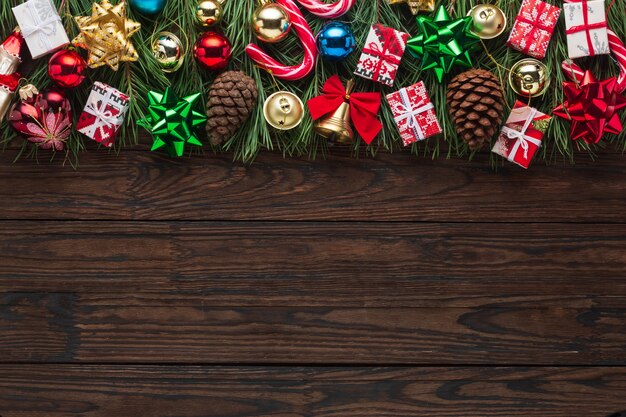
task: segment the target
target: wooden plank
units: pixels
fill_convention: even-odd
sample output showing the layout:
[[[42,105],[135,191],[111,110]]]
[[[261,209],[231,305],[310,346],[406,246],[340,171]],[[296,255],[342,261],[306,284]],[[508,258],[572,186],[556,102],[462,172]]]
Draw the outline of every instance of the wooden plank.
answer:
[[[5,366],[0,366],[0,408],[3,417],[28,417],[38,415],[49,417],[88,416],[92,417],[169,416],[191,417],[300,416],[333,417],[425,416],[444,417],[474,416],[495,417],[606,417],[625,408],[626,388],[626,370],[622,368],[538,368],[534,367],[518,368],[371,368],[213,367],[97,366]]]
[[[56,222],[0,221],[0,292],[56,292],[79,293],[82,299],[98,304],[116,298],[125,304],[151,304],[166,296],[174,303],[179,299],[215,307],[271,307],[277,305],[323,307],[520,307],[618,308],[626,306],[626,225],[510,224],[308,223],[220,222]]]
[[[300,220],[489,222],[624,222],[620,213],[626,204],[626,165],[621,155],[604,155],[596,162],[582,159],[575,165],[542,166],[536,163],[529,172],[507,164],[495,173],[482,155],[475,161],[419,158],[403,153],[360,159],[330,157],[326,160],[284,159],[278,153],[264,153],[250,166],[232,162],[229,156],[208,155],[174,160],[156,153],[127,152],[117,156],[103,152],[86,153],[82,158],[79,171],[75,172],[70,168],[24,160],[12,165],[14,153],[0,153],[0,176],[12,180],[0,182],[0,219],[54,219],[223,220]]]
[[[294,364],[465,364],[620,365],[626,362],[626,308],[547,308],[485,306],[476,308],[352,308],[283,306],[265,307],[213,307],[201,298],[166,294],[152,299],[121,297],[105,294],[84,299],[79,293],[30,293],[5,293],[0,296],[0,363],[31,362],[135,363]]]

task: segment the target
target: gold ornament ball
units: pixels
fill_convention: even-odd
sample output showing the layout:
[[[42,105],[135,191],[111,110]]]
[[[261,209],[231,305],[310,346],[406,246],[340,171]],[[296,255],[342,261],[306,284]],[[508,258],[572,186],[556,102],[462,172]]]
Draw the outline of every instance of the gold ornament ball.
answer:
[[[537,97],[542,95],[547,91],[550,84],[549,72],[547,66],[542,62],[532,58],[526,58],[519,61],[513,65],[509,74],[509,83],[512,89],[519,95],[525,97]]]
[[[152,44],[152,51],[155,58],[159,64],[162,71],[166,73],[173,73],[180,69],[184,62],[185,58],[184,48],[179,38],[171,32],[161,32],[154,40]]]
[[[472,27],[471,32],[482,39],[492,39],[502,34],[506,29],[507,23],[507,19],[503,11],[493,4],[480,4],[471,9],[468,14],[472,19]]]
[[[282,5],[274,3],[264,3],[254,13],[252,20],[253,29],[258,39],[264,42],[271,43],[276,43],[281,41],[287,37],[291,28],[291,23],[289,13]]]
[[[216,0],[200,0],[196,8],[196,18],[198,23],[203,27],[209,27],[219,23],[222,19],[223,9],[220,1]]]
[[[273,128],[280,130],[290,130],[300,125],[304,116],[304,105],[298,96],[290,92],[285,91],[281,91],[271,95],[265,102],[263,112],[266,120]]]

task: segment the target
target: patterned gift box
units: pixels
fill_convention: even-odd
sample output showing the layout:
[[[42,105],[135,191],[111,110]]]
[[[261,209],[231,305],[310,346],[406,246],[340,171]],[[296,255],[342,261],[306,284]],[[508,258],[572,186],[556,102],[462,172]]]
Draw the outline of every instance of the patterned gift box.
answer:
[[[95,82],[85,107],[81,115],[77,124],[77,130],[88,137],[107,147],[113,147],[117,133],[124,121],[125,115],[129,107],[129,97],[112,87],[100,82]]]
[[[47,54],[55,51],[69,44],[69,40],[66,32],[63,26],[60,16],[50,0],[29,0],[12,9],[16,19],[30,51],[33,59],[37,59]]]
[[[491,152],[493,152],[526,169],[528,168],[533,157],[541,145],[544,135],[547,130],[552,117],[541,112],[536,109],[525,104],[520,101],[517,101],[498,138]]]
[[[514,25],[507,43],[507,45],[523,53],[538,59],[544,59],[550,41],[561,12],[560,8],[549,4],[541,0],[524,0],[515,21]]]
[[[374,24],[371,28],[356,69],[355,74],[364,78],[376,81],[389,86],[393,86],[399,65],[404,54],[409,37],[409,34],[378,24]]]
[[[393,93],[387,95],[387,100],[393,112],[395,121],[403,141],[404,147],[442,132],[440,124],[438,120],[432,103],[427,92],[423,81]]]
[[[595,1],[584,1],[572,3],[564,3],[564,9],[566,28],[568,51],[569,57],[573,59],[581,57],[608,54],[611,52],[609,46],[605,5],[604,0],[597,0]]]

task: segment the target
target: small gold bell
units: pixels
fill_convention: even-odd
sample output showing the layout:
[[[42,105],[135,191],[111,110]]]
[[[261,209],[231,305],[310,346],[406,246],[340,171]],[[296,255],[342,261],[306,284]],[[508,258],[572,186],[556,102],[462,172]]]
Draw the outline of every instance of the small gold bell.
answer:
[[[331,144],[337,143],[342,144],[352,144],[355,140],[355,136],[351,124],[349,97],[354,87],[354,80],[348,80],[346,87],[346,100],[332,113],[316,122],[313,128],[316,133],[328,139]]]

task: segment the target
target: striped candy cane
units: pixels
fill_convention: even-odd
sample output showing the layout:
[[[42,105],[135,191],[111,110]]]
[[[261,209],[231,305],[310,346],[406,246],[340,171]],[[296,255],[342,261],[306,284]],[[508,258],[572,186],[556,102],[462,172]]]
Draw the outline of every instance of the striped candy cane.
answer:
[[[290,81],[298,80],[305,77],[313,71],[318,54],[316,46],[316,40],[310,27],[299,9],[293,0],[275,0],[280,4],[286,8],[289,13],[294,30],[302,42],[304,50],[304,58],[301,64],[293,66],[286,66],[280,63],[261,50],[257,45],[251,44],[246,47],[246,52],[251,59],[260,66],[278,78]]]
[[[357,0],[339,0],[332,4],[320,2],[319,0],[298,0],[304,8],[314,15],[324,18],[329,19],[337,18],[345,14],[353,7]]]

